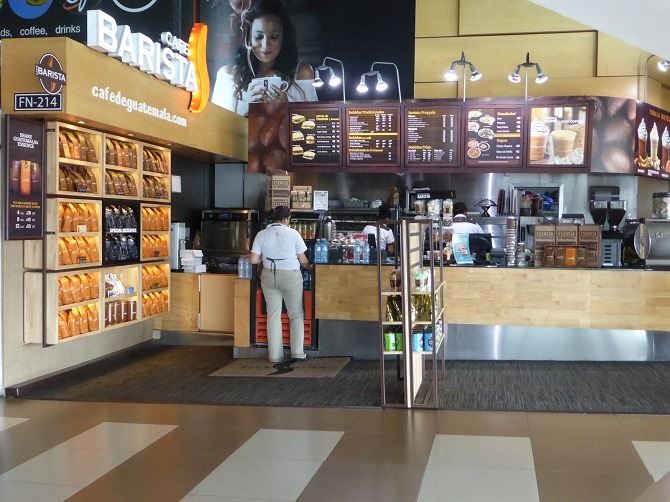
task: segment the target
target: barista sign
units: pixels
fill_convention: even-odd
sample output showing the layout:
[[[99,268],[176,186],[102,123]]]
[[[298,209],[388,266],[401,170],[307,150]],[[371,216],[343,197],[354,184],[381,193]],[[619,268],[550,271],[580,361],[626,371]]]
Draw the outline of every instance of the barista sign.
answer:
[[[206,27],[200,23],[195,25],[188,43],[167,32],[161,33],[161,42],[155,42],[149,37],[141,33],[132,33],[129,26],[117,24],[114,18],[100,10],[88,10],[87,15],[87,46],[116,58],[129,65],[187,91],[192,94],[192,101],[189,110],[196,112],[201,111],[207,103],[199,97],[205,92],[209,95],[209,83],[205,59],[205,47],[202,40],[206,40]],[[189,46],[193,42],[193,49]]]

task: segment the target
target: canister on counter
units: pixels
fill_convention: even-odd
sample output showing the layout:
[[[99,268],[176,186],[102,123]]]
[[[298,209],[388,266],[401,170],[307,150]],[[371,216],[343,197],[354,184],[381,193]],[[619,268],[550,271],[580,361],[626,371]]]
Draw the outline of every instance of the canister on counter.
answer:
[[[395,334],[395,342],[396,346],[395,350],[398,351],[402,351],[404,346],[403,341],[403,335],[402,331],[396,331]]]
[[[385,332],[384,335],[384,351],[390,352],[392,351],[396,351],[396,335],[395,333],[391,331],[392,332]]]
[[[423,344],[424,340],[423,332],[421,331],[415,331],[414,333],[413,331],[411,338],[412,346],[412,350],[416,352],[419,352],[424,350]]]

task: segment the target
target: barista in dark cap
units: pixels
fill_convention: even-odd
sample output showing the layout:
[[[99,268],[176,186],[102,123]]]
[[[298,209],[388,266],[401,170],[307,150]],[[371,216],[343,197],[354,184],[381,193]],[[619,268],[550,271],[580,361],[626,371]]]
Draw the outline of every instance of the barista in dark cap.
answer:
[[[480,225],[467,219],[467,207],[465,203],[461,202],[456,202],[453,207],[454,215],[451,230],[452,233],[467,234],[480,233],[484,233],[484,232]]]

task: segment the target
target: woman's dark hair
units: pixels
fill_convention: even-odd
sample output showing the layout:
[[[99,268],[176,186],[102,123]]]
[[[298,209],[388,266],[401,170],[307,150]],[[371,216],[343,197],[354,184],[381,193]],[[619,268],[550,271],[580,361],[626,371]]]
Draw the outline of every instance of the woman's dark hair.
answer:
[[[251,27],[255,19],[265,16],[274,15],[280,20],[283,30],[283,38],[282,47],[279,54],[273,63],[273,68],[283,79],[289,83],[289,88],[294,82],[294,74],[297,70],[298,60],[298,52],[296,32],[285,7],[279,0],[253,0],[251,6],[244,14],[244,43],[235,55],[232,73],[234,84],[234,94],[237,99],[242,99],[242,91],[246,90],[249,84],[259,70],[259,62],[251,49]],[[252,65],[253,69],[248,65]]]
[[[282,205],[275,207],[272,212],[272,216],[275,222],[276,221],[280,221],[291,216],[291,214],[290,209],[286,206]]]
[[[453,211],[454,215],[463,214],[467,214],[467,206],[465,203],[461,202],[456,202],[453,207]]]

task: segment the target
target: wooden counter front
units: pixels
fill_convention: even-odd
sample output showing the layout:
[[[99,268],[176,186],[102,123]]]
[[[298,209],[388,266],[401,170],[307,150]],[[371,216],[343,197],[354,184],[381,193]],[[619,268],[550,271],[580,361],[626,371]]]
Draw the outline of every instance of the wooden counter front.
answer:
[[[324,265],[316,264],[315,269],[315,319],[371,321],[378,321],[379,313],[378,286],[378,270],[376,265]],[[384,266],[382,276],[387,278],[394,267],[390,266]]]
[[[582,269],[445,267],[445,314],[447,323],[464,324],[545,326],[573,328],[661,330],[670,330],[670,272],[641,270]],[[319,319],[378,321],[377,267],[356,265],[316,265],[315,316]],[[387,277],[393,267],[386,267],[382,277]]]

